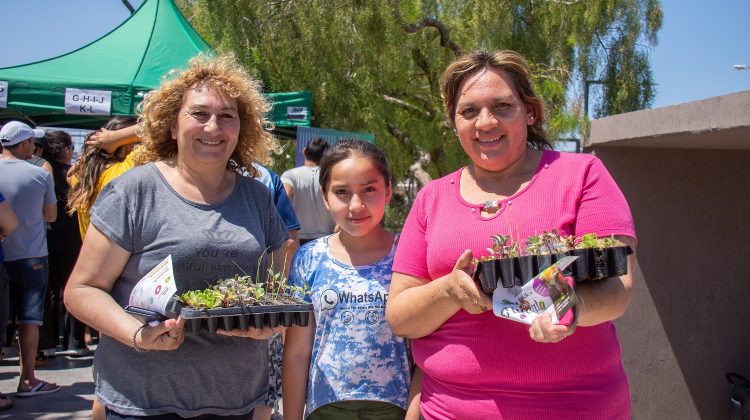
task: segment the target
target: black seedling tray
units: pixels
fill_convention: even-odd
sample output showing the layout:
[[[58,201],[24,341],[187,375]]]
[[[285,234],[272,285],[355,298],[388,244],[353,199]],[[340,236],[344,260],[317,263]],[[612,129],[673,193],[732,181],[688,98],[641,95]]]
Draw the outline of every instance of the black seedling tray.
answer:
[[[250,327],[260,329],[266,326],[272,328],[280,326],[289,327],[296,325],[303,327],[307,327],[313,308],[313,304],[283,304],[279,305],[252,306],[206,309],[195,309],[183,308],[179,314],[187,321],[188,329],[194,333],[206,331],[214,334],[219,327],[225,330],[231,330],[237,328],[244,332]]]
[[[514,258],[500,259],[480,262],[474,274],[474,280],[479,282],[484,292],[490,294],[499,286],[506,288],[521,286],[553,263],[568,255],[579,257],[563,273],[574,278],[576,282],[582,282],[599,280],[609,277],[619,276],[627,274],[627,255],[632,254],[632,250],[628,245],[620,247],[578,249],[569,252],[549,255],[531,255]]]

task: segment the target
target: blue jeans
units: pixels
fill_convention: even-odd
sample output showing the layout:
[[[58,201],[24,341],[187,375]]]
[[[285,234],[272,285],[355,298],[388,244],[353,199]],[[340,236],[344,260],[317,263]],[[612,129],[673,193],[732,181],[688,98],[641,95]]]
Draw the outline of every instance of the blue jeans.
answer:
[[[47,256],[35,258],[30,258],[8,261],[4,263],[9,279],[10,298],[11,304],[16,310],[17,324],[43,325],[44,303],[48,281],[49,270]]]

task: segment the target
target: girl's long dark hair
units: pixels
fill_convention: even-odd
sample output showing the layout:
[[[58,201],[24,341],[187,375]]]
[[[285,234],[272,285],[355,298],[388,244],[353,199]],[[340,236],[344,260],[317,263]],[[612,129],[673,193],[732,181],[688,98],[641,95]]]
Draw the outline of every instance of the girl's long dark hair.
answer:
[[[386,186],[390,186],[392,179],[391,172],[384,153],[379,147],[372,143],[366,141],[354,139],[344,139],[327,148],[320,162],[319,182],[324,193],[327,193],[330,183],[331,173],[333,168],[337,163],[354,156],[363,157],[368,159],[373,163],[384,178]]]
[[[124,160],[121,151],[124,146],[120,147],[111,155],[96,146],[88,145],[84,142],[83,150],[79,159],[74,166],[71,175],[76,181],[71,187],[68,193],[68,213],[72,214],[79,210],[88,212],[93,205],[99,193],[97,187],[101,174],[113,164]],[[114,117],[103,127],[108,130],[117,130],[137,124],[137,117]],[[87,134],[86,140],[96,132]]]

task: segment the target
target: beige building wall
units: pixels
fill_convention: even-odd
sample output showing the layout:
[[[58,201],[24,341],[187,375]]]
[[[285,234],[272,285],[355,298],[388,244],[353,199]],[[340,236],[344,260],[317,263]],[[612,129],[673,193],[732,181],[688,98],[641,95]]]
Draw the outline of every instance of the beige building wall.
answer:
[[[627,314],[616,322],[623,351],[623,361],[631,383],[634,419],[729,419],[729,386],[724,373],[734,371],[750,377],[750,91],[667,108],[636,112],[594,121],[587,144],[592,152],[602,159],[627,198],[635,221],[638,239],[634,297]],[[698,110],[712,115],[703,122],[694,120],[700,116]]]
[[[623,348],[623,361],[630,378],[635,419],[728,419],[729,389],[724,375],[728,370],[750,374],[750,258],[750,151],[625,148],[607,147],[596,150],[622,189],[630,204],[638,235],[636,282],[634,299],[626,315],[616,323]]]

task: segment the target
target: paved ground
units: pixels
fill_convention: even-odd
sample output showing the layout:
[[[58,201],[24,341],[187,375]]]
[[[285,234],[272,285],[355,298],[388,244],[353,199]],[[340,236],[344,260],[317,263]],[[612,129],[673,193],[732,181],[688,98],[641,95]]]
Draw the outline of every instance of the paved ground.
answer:
[[[90,410],[93,399],[94,386],[91,371],[93,356],[78,358],[73,358],[66,356],[66,352],[58,352],[55,357],[50,359],[45,367],[37,368],[36,373],[37,377],[44,380],[62,385],[62,389],[55,393],[27,398],[13,398],[18,382],[18,364],[17,349],[12,347],[5,347],[6,357],[0,365],[0,392],[12,396],[15,404],[10,410],[0,411],[0,419],[16,419],[20,420],[33,419],[49,420],[54,419],[90,419],[91,415]]]

